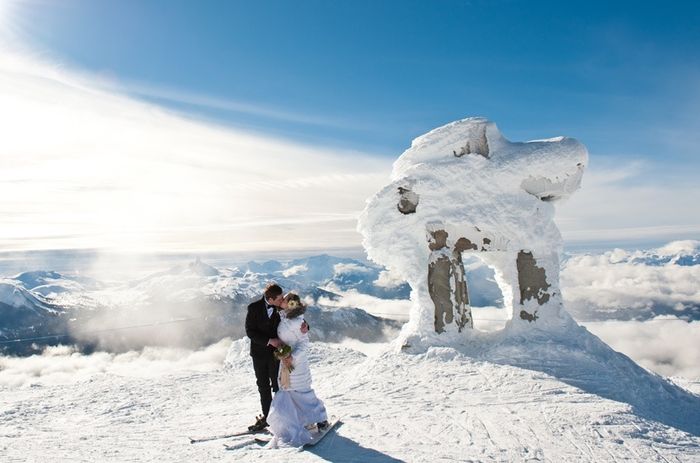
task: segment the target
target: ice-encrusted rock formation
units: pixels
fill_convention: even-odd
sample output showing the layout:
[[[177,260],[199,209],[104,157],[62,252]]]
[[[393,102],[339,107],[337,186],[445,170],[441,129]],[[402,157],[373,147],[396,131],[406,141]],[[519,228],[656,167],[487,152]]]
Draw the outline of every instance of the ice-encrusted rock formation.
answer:
[[[473,325],[469,303],[469,292],[462,261],[463,253],[474,253],[495,269],[505,302],[512,310],[512,317],[505,331],[522,333],[534,330],[563,330],[573,322],[563,308],[559,284],[559,256],[561,248],[561,236],[554,222],[554,201],[568,196],[579,188],[587,160],[587,149],[575,139],[562,137],[519,143],[510,142],[502,136],[494,123],[482,118],[468,118],[445,125],[415,139],[410,147],[394,163],[391,182],[368,201],[358,223],[368,257],[404,278],[411,285],[413,305],[410,320],[402,331],[402,340],[407,343],[418,339],[444,342],[461,338]]]

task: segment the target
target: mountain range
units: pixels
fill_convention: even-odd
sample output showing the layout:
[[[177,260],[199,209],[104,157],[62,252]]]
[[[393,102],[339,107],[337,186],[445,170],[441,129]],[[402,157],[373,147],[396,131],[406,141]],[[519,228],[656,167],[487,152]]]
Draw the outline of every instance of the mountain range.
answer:
[[[357,307],[327,306],[318,300],[322,298],[337,301],[343,291],[356,291],[384,299],[407,298],[411,288],[401,281],[395,285],[376,284],[383,268],[351,259],[320,255],[286,262],[270,261],[260,263],[252,261],[238,267],[220,269],[207,264],[200,259],[140,278],[124,282],[101,282],[94,279],[63,274],[53,271],[30,271],[0,281],[0,348],[4,353],[32,353],[46,345],[58,343],[76,343],[84,350],[102,349],[118,351],[152,345],[173,345],[195,347],[208,344],[227,336],[238,338],[244,335],[243,322],[247,305],[261,296],[264,286],[273,280],[284,288],[299,293],[308,305],[307,318],[313,323],[312,340],[340,340],[347,337],[369,342],[381,341],[401,326],[396,321],[374,316]],[[25,342],[14,342],[18,339],[30,338]]]
[[[389,340],[400,327],[400,321],[370,314],[370,309],[345,295],[360,294],[383,300],[407,300],[410,296],[410,285],[395,279],[385,268],[366,262],[326,254],[285,261],[250,261],[237,266],[217,268],[197,259],[146,276],[125,281],[102,281],[82,275],[42,270],[31,271],[0,279],[0,353],[25,354],[39,351],[46,345],[71,342],[87,352],[96,349],[120,351],[151,345],[203,346],[227,336],[238,338],[244,336],[243,322],[247,305],[261,295],[266,282],[275,281],[286,290],[298,292],[308,305],[307,317],[313,324],[312,339],[333,342],[347,337],[370,342]],[[566,255],[562,265],[562,287],[567,309],[579,320],[648,319],[668,314],[687,320],[700,320],[700,303],[697,285],[700,269],[700,241],[679,241],[654,249],[638,251],[613,250],[597,255],[577,254]],[[476,257],[464,256],[472,307],[505,307],[493,270]]]

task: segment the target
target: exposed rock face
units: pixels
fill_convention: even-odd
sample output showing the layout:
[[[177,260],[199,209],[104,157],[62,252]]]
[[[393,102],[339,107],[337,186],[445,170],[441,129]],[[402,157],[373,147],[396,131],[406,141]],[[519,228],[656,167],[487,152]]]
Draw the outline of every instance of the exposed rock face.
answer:
[[[535,260],[531,252],[519,251],[517,258],[518,279],[521,297],[520,302],[522,304],[527,300],[535,298],[540,306],[549,301],[550,295],[547,290],[551,285],[547,283],[546,278],[545,269],[537,266]]]
[[[440,333],[444,331],[444,326],[455,321],[460,332],[466,326],[473,327],[467,286],[461,252],[457,251],[450,251],[447,245],[448,233],[442,229],[436,229],[430,232],[428,247],[432,251],[428,272],[428,287],[430,295],[435,307],[435,332]]]
[[[419,196],[415,193],[409,189],[402,187],[398,187],[400,198],[397,206],[399,211],[403,214],[408,214],[415,213],[419,202]]]
[[[403,338],[446,339],[473,327],[467,282],[464,276],[463,253],[474,253],[495,269],[504,294],[512,295],[510,309],[516,316],[508,323],[506,330],[526,331],[533,328],[555,330],[570,322],[570,318],[563,310],[559,288],[559,253],[561,238],[554,221],[553,201],[567,197],[579,188],[587,160],[586,148],[574,139],[561,137],[524,143],[512,143],[504,138],[493,123],[483,118],[469,118],[440,127],[414,140],[411,146],[394,163],[392,182],[370,200],[357,225],[369,257],[405,278],[411,286],[414,305],[409,322],[402,332]]]

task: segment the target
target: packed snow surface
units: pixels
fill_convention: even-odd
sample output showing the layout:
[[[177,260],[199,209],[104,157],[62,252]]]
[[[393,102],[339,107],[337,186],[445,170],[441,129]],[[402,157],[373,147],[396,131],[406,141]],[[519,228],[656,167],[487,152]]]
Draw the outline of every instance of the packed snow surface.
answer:
[[[3,462],[128,461],[151,462],[174,461],[346,462],[537,461],[612,461],[685,462],[700,461],[700,397],[647,372],[600,343],[583,350],[576,344],[589,338],[515,342],[492,334],[477,342],[455,347],[429,347],[424,353],[411,355],[384,349],[369,355],[337,345],[313,343],[310,358],[315,390],[332,414],[342,416],[342,424],[314,449],[263,449],[246,437],[190,445],[188,436],[206,436],[238,431],[249,425],[260,408],[246,339],[240,340],[217,345],[200,353],[156,351],[89,358],[68,352],[48,359],[35,358],[36,379],[29,384],[10,385],[0,381],[0,450]],[[81,357],[85,363],[98,364],[101,371],[85,376],[59,376],[60,368],[77,369]],[[29,364],[4,361],[0,377],[11,375]],[[224,450],[223,442],[235,446],[236,450]]]
[[[146,348],[141,351],[82,355],[66,347],[50,348],[44,355],[21,358],[0,357],[0,458],[2,462],[128,461],[151,462],[174,461],[346,462],[535,461],[619,461],[700,462],[700,382],[664,379],[643,369],[577,325],[561,335],[545,332],[519,337],[503,332],[474,332],[453,346],[425,346],[401,350],[394,344],[312,342],[310,361],[315,390],[332,415],[341,416],[343,423],[313,450],[301,451],[293,449],[263,450],[244,437],[191,445],[187,438],[229,433],[245,429],[260,410],[247,339],[226,340],[199,351],[171,348]],[[180,289],[183,299],[200,290],[206,294],[260,293],[261,275],[219,269],[216,273],[200,263],[179,271],[168,272],[135,282],[129,299],[138,302],[147,289]],[[356,287],[369,271],[347,262],[328,261],[327,273],[334,283],[348,290]],[[28,287],[52,285],[71,286],[54,275],[23,275]],[[662,254],[656,251],[644,254],[614,254],[625,261]],[[277,269],[302,275],[302,262]],[[332,316],[330,325],[341,331],[349,328]],[[318,318],[312,322],[312,331],[325,327]],[[221,443],[231,444],[238,449],[226,451]],[[335,304],[331,293],[319,297]],[[688,246],[674,245],[682,255]],[[368,303],[357,299],[359,308]]]

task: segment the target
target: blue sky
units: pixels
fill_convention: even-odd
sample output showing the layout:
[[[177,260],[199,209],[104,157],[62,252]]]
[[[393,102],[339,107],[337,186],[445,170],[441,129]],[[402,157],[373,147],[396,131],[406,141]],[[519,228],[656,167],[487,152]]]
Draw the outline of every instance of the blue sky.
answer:
[[[437,1],[204,1],[112,1],[67,0],[60,2],[28,3],[21,11],[28,41],[70,64],[131,82],[251,105],[289,115],[280,119],[203,107],[182,109],[201,111],[205,116],[290,136],[359,147],[390,156],[399,153],[413,137],[443,123],[475,113],[493,119],[515,140],[565,133],[585,140],[592,153],[669,158],[669,146],[655,130],[692,128],[696,139],[700,126],[696,112],[700,90],[700,6],[695,2],[676,2],[674,7],[658,2],[552,2],[443,0]],[[672,148],[679,160],[696,156],[698,144]],[[295,123],[294,116],[318,123]]]
[[[580,138],[591,152],[591,192],[563,212],[571,216],[580,210],[581,220],[569,219],[571,235],[563,222],[564,236],[585,241],[585,233],[609,226],[619,231],[590,238],[619,242],[626,228],[639,230],[647,241],[700,236],[697,206],[672,206],[657,218],[648,212],[674,199],[695,204],[700,135],[700,6],[693,2],[658,3],[648,2],[405,1],[176,1],[0,0],[5,2],[6,43],[62,72],[78,74],[93,87],[140,102],[148,102],[184,119],[295,144],[347,158],[354,156],[367,168],[350,174],[363,175],[385,167],[409,145],[411,139],[437,126],[470,115],[483,115],[495,121],[508,139],[523,140],[563,135]],[[660,197],[660,202],[645,209],[634,203]],[[617,209],[606,203],[605,193],[621,199]],[[343,209],[350,216],[363,205]],[[336,165],[328,174],[339,175],[343,170]]]

